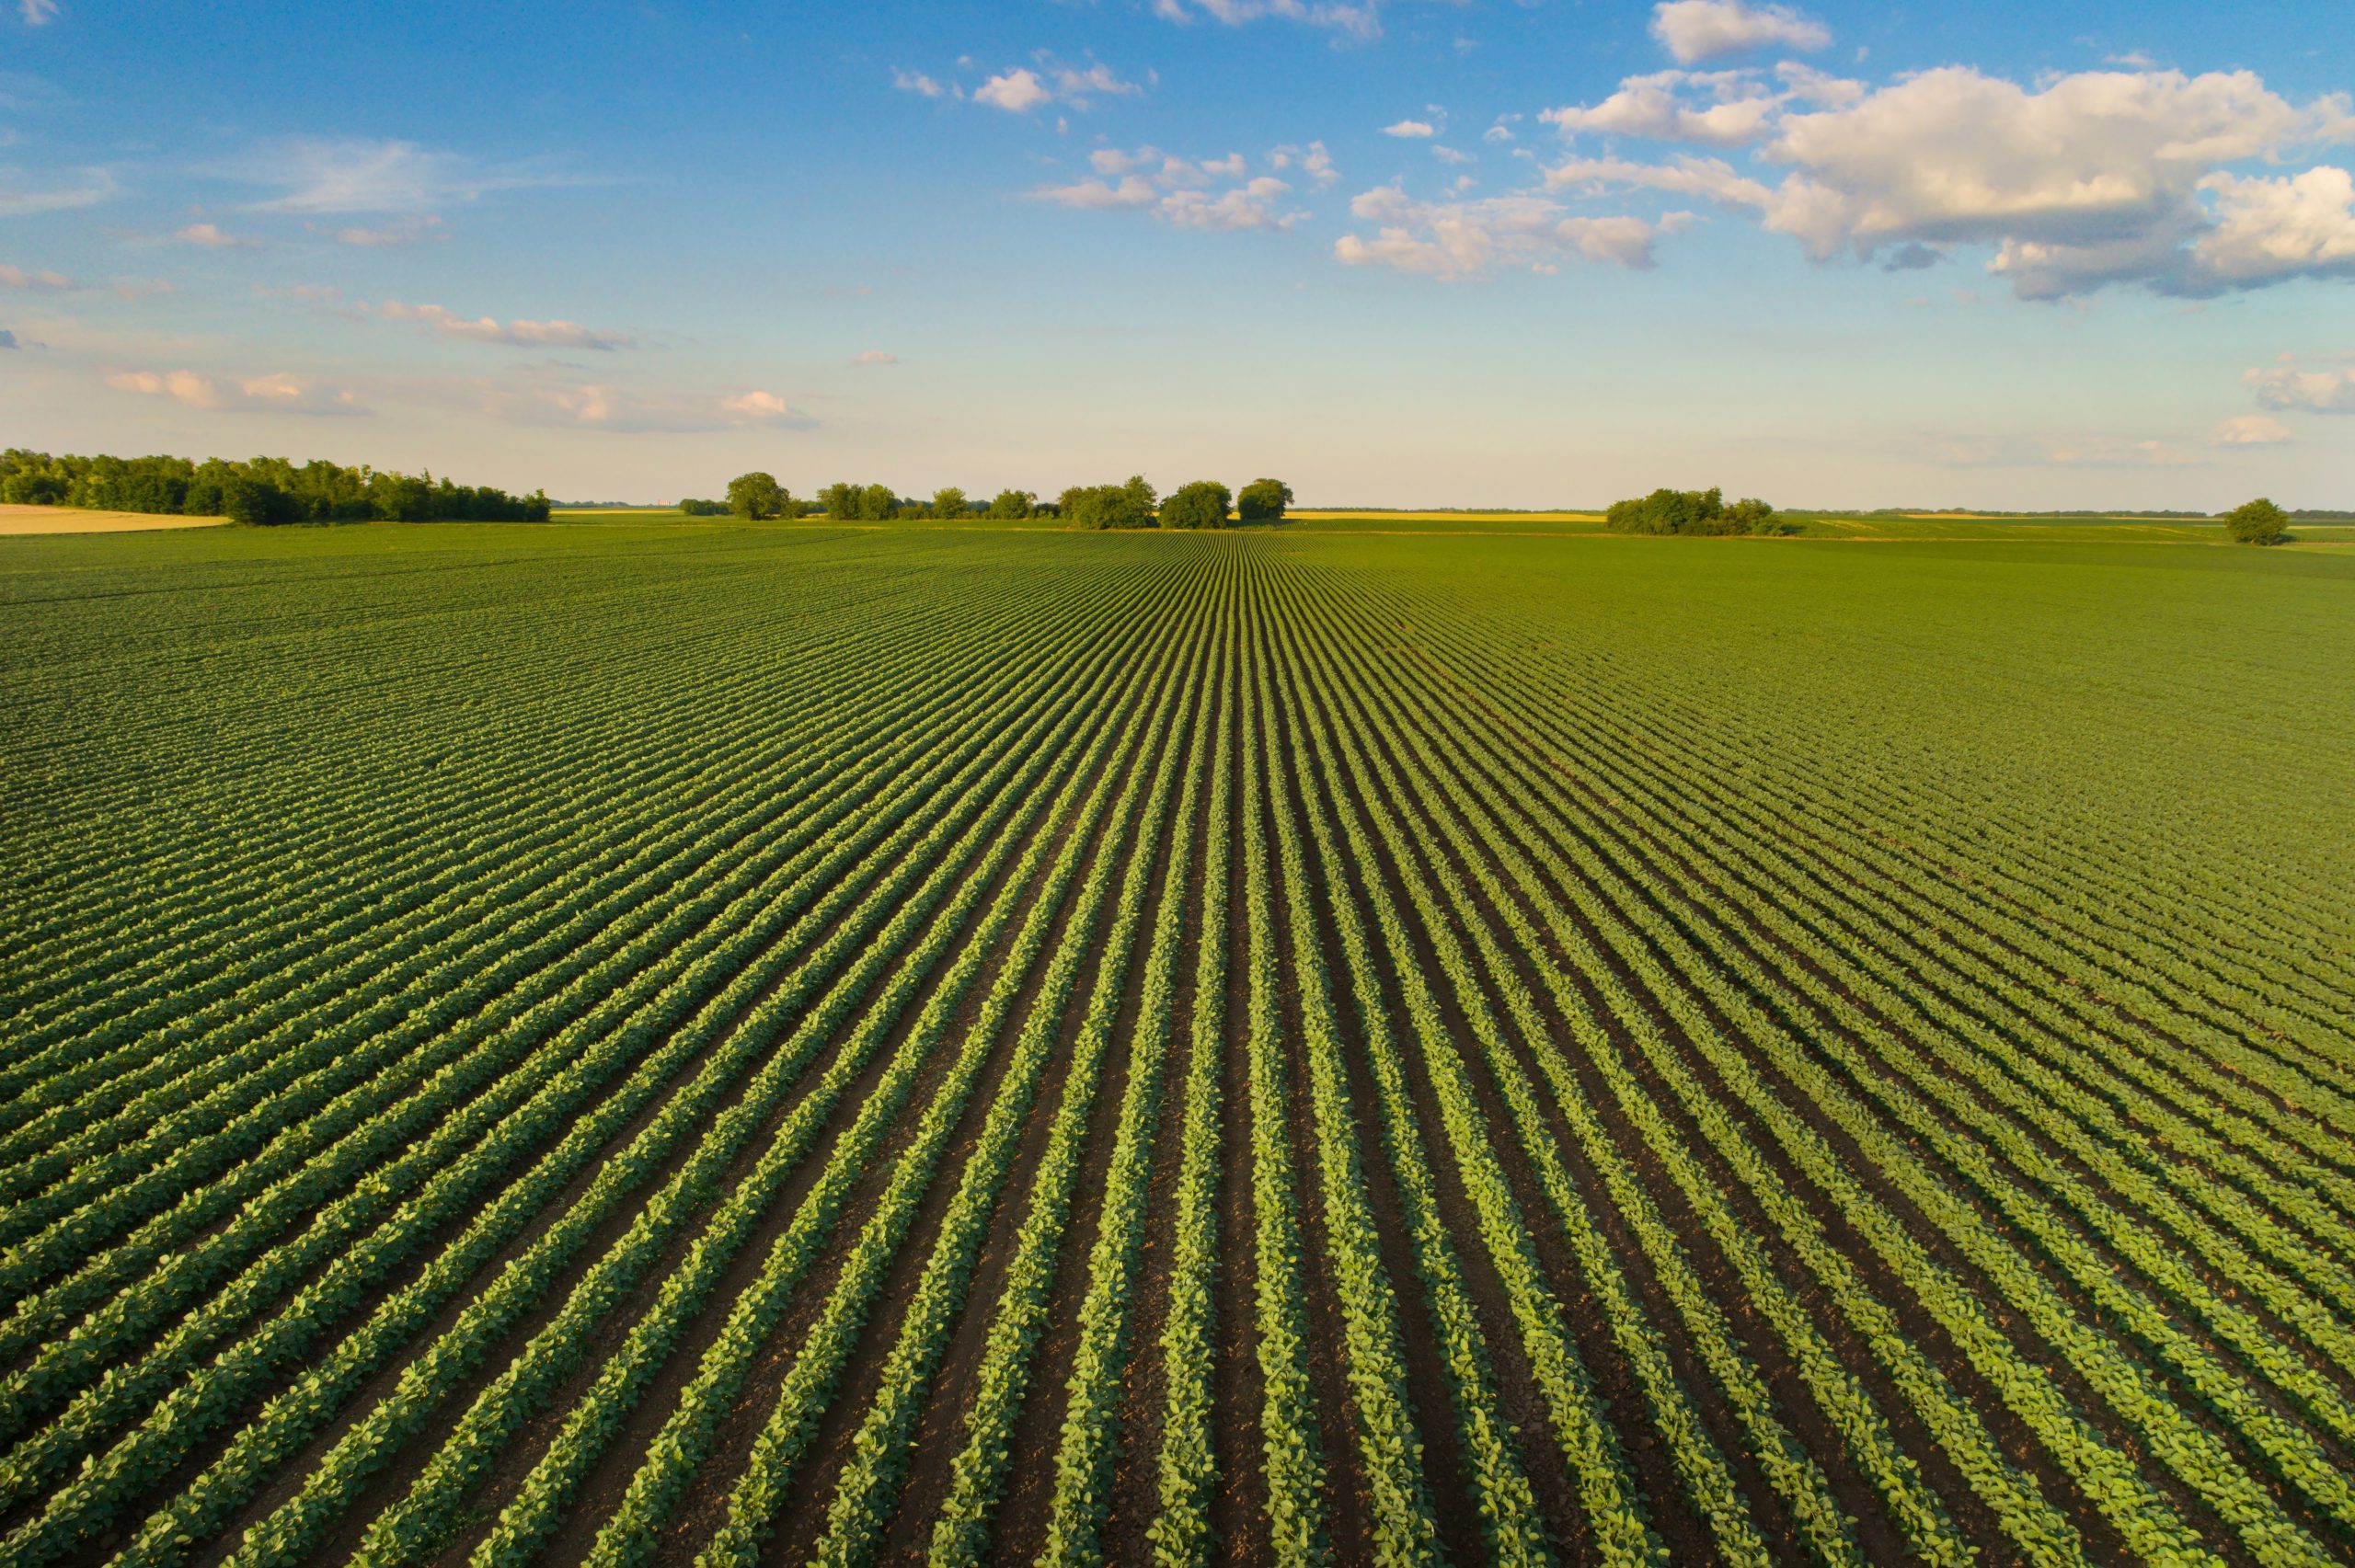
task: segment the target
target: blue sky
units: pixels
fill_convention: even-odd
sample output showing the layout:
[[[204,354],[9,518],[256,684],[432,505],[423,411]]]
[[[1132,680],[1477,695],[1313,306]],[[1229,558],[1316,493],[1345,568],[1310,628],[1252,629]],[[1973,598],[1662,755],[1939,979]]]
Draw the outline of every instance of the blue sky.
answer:
[[[972,5],[244,4],[8,0],[0,18],[0,440],[54,450],[330,456],[590,497],[672,499],[758,465],[804,494],[834,478],[1046,491],[1142,470],[1160,484],[1281,474],[1310,502],[1584,506],[1662,484],[1717,484],[1790,504],[2216,507],[2264,491],[2292,506],[2355,504],[2355,37],[2342,1],[1903,6],[1605,0],[1073,0]]]

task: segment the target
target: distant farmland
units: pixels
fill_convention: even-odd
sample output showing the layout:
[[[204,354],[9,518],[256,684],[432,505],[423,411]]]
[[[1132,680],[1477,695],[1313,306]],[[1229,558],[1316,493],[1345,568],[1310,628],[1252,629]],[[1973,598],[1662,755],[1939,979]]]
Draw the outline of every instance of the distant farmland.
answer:
[[[678,524],[638,517],[563,526],[434,525],[0,540],[10,872],[0,895],[0,1557],[13,1564],[900,1562],[2347,1562],[2355,1542],[2355,555],[2163,543],[2178,526],[1888,521],[1888,549],[1793,541],[1410,536],[1306,530],[1178,535]]]

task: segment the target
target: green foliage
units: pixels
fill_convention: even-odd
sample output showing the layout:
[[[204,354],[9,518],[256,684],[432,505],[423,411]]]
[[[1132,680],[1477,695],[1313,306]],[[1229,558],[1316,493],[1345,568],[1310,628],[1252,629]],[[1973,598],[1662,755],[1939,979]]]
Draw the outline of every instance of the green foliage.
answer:
[[[1280,522],[1294,498],[1291,487],[1281,480],[1261,477],[1243,486],[1236,498],[1237,516],[1240,521],[1247,524]]]
[[[1718,487],[1702,491],[1680,491],[1662,487],[1644,498],[1615,502],[1607,509],[1606,527],[1614,532],[1656,534],[1731,535],[1780,533],[1791,529],[1778,519],[1773,507],[1762,500],[1745,498],[1728,506]]]
[[[790,498],[771,474],[762,471],[752,471],[731,479],[726,490],[729,510],[736,516],[754,521],[774,519],[785,514],[792,503]]]
[[[889,521],[896,515],[900,503],[890,486],[878,483],[867,485],[858,492],[856,515],[858,521],[872,522]]]
[[[678,509],[682,514],[689,516],[718,516],[729,515],[731,510],[729,502],[723,499],[703,499],[688,498],[680,499]]]
[[[2223,521],[2228,536],[2236,543],[2259,545],[2270,545],[2288,542],[2289,515],[2269,498],[2258,498],[2240,505],[2225,515]]]
[[[1213,481],[1197,481],[1181,486],[1161,503],[1159,526],[1175,529],[1212,529],[1227,527],[1231,497],[1225,485]]]
[[[544,491],[522,498],[494,487],[457,486],[449,481],[314,460],[298,466],[284,459],[259,457],[237,463],[211,458],[200,464],[175,457],[54,456],[18,448],[0,452],[0,501],[156,514],[231,517],[235,521],[266,523],[396,521],[543,521],[550,509]]]
[[[997,521],[1017,521],[1032,517],[1036,498],[1031,493],[1008,489],[999,492],[989,503],[986,514],[990,519]]]
[[[1155,527],[1155,489],[1140,475],[1133,475],[1127,483],[1066,489],[1059,501],[1059,512],[1069,527],[1084,530],[1122,530]]]
[[[826,486],[819,495],[825,516],[833,521],[856,521],[859,516],[861,487],[852,483],[838,482]]]
[[[962,521],[970,515],[971,508],[965,492],[960,487],[948,486],[936,491],[929,507],[931,518],[941,521]]]

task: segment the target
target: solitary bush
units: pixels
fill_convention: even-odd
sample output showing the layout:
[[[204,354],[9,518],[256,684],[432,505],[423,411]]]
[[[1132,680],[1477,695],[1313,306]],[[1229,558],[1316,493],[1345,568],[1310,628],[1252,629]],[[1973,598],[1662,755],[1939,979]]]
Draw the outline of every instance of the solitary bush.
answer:
[[[2228,536],[2236,543],[2259,545],[2269,545],[2288,542],[2288,514],[2269,498],[2259,498],[2245,503],[2226,514],[2223,520]]]
[[[1260,478],[1244,486],[1237,497],[1237,512],[1239,521],[1245,523],[1280,522],[1294,497],[1289,485],[1272,478]]]
[[[1644,498],[1621,500],[1609,507],[1604,524],[1612,531],[1635,533],[1718,535],[1779,533],[1789,528],[1778,520],[1772,505],[1750,497],[1727,505],[1718,486],[1703,491],[1680,491],[1663,487]]]
[[[1183,485],[1162,502],[1158,521],[1163,528],[1204,529],[1225,528],[1229,518],[1230,492],[1223,483],[1204,480]]]

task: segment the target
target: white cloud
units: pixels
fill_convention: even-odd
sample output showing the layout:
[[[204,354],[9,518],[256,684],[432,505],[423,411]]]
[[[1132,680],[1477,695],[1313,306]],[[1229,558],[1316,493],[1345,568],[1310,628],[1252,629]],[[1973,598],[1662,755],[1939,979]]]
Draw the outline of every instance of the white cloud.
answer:
[[[1547,189],[1592,196],[1626,189],[1645,189],[1705,198],[1721,206],[1763,208],[1775,199],[1771,187],[1740,173],[1722,160],[1685,155],[1664,166],[1615,158],[1574,159],[1545,170],[1544,184]]]
[[[2222,283],[2257,285],[2292,276],[2355,276],[2355,180],[2346,169],[2322,165],[2294,176],[2241,177],[2226,173],[2211,174],[2200,182],[2200,189],[2214,197],[2216,223],[2193,243],[2190,253],[2200,273]]]
[[[973,100],[1012,112],[1022,113],[1051,101],[1053,95],[1036,74],[1027,68],[1017,68],[988,79],[972,93]]]
[[[1618,90],[1596,105],[1560,108],[1542,112],[1539,118],[1568,133],[1586,132],[1732,147],[1758,141],[1767,135],[1788,97],[1774,94],[1750,72],[1693,73],[1671,70],[1623,79]],[[1697,104],[1679,91],[1684,88],[1700,89],[1706,100]]]
[[[1288,205],[1292,185],[1269,172],[1252,177],[1243,155],[1233,153],[1215,158],[1188,160],[1145,146],[1133,153],[1101,147],[1089,155],[1094,176],[1067,185],[1033,189],[1028,198],[1085,212],[1140,208],[1178,227],[1227,231],[1290,227],[1306,214]],[[1322,186],[1335,177],[1321,142],[1307,149],[1283,148],[1268,155],[1270,169],[1302,168]]]
[[[1337,182],[1340,177],[1322,140],[1310,142],[1304,148],[1295,145],[1280,146],[1269,153],[1268,161],[1270,168],[1281,173],[1295,166],[1321,189]]]
[[[616,433],[690,433],[756,429],[775,430],[811,429],[815,422],[773,392],[757,388],[732,395],[642,390],[607,383],[589,383],[529,374],[512,379],[438,380],[415,385],[411,393],[421,400],[454,405],[500,421],[524,426],[583,429]]]
[[[1435,126],[1427,121],[1407,118],[1383,128],[1382,133],[1392,137],[1408,139],[1426,139],[1433,137],[1436,133]]]
[[[1443,144],[1434,143],[1430,149],[1435,158],[1442,162],[1458,166],[1474,164],[1477,160],[1471,155]]]
[[[19,8],[21,17],[27,26],[42,27],[54,20],[60,13],[59,0],[20,0]]]
[[[1482,279],[1510,268],[1551,272],[1564,260],[1603,262],[1638,269],[1651,266],[1651,241],[1684,215],[1671,213],[1658,225],[1632,216],[1574,216],[1557,203],[1528,193],[1467,201],[1429,202],[1415,200],[1393,185],[1364,192],[1351,201],[1352,216],[1378,225],[1375,235],[1345,235],[1336,242],[1335,258],[1347,265],[1379,265],[1449,280]]]
[[[1154,0],[1154,14],[1170,21],[1186,22],[1192,20],[1197,11],[1228,26],[1239,26],[1267,17],[1328,29],[1348,38],[1362,40],[1381,36],[1379,15],[1382,0],[1360,0],[1355,5],[1340,0]]]
[[[898,90],[913,92],[927,98],[938,98],[946,96],[948,90],[938,81],[928,74],[893,68],[893,86]]]
[[[1990,268],[2025,299],[2071,299],[2114,282],[2196,296],[2301,277],[2355,276],[2355,178],[2333,164],[2284,174],[2241,174],[2229,166],[2259,159],[2277,164],[2305,144],[2355,138],[2355,114],[2342,97],[2294,108],[2251,73],[2095,72],[2049,78],[2030,88],[1959,65],[1928,71],[1875,88],[1786,63],[1773,72],[1664,72],[1627,79],[1603,103],[1552,110],[1544,117],[1568,133],[1593,132],[1726,146],[1757,143],[1762,160],[1785,171],[1773,181],[1687,155],[1660,164],[1616,158],[1575,160],[1547,173],[1547,189],[1648,189],[1699,194],[1721,205],[1755,210],[1764,228],[1794,237],[1819,261],[1846,256],[1897,269],[1935,263],[1964,246],[1992,246]]]
[[[226,177],[279,189],[281,193],[254,205],[257,211],[322,214],[378,212],[423,213],[436,208],[476,201],[488,195],[510,190],[580,185],[588,181],[538,159],[488,166],[463,155],[426,148],[409,141],[296,138],[266,147],[213,171]]]
[[[350,391],[324,386],[286,372],[233,381],[227,383],[186,369],[161,372],[144,371],[116,372],[107,376],[107,384],[114,389],[144,395],[166,397],[190,407],[211,411],[293,413],[309,415],[350,415],[368,412]]]
[[[171,237],[177,242],[212,248],[256,248],[259,242],[252,238],[225,233],[212,222],[189,224],[174,232]]]
[[[893,365],[899,362],[896,353],[877,349],[868,349],[859,353],[851,360],[850,364],[878,366]]]
[[[2325,413],[2355,413],[2355,365],[2334,368],[2307,368],[2294,357],[2286,355],[2273,368],[2250,368],[2242,378],[2261,407],[2276,410],[2298,410]]]
[[[2219,424],[2211,435],[2211,442],[2221,445],[2261,445],[2285,443],[2293,439],[2289,429],[2279,420],[2268,415],[2243,415],[2229,418]]]
[[[79,171],[79,184],[54,189],[35,190],[23,189],[18,183],[22,171],[12,169],[0,170],[0,217],[24,216],[51,212],[75,210],[95,205],[110,199],[118,188],[110,172],[103,168],[86,168]]]
[[[32,271],[13,265],[0,264],[0,285],[19,289],[50,292],[73,292],[80,287],[76,280],[67,275],[50,269]]]
[[[1650,25],[1651,35],[1682,64],[1771,47],[1805,51],[1822,49],[1832,40],[1826,27],[1786,6],[1769,4],[1753,6],[1741,0],[1665,0],[1656,6]]]
[[[419,324],[443,336],[464,340],[512,346],[604,351],[635,346],[638,340],[629,335],[595,331],[570,321],[559,319],[542,321],[516,317],[503,323],[488,315],[469,319],[437,304],[408,304],[395,299],[374,306],[362,302],[353,306],[355,312],[388,320]]]

